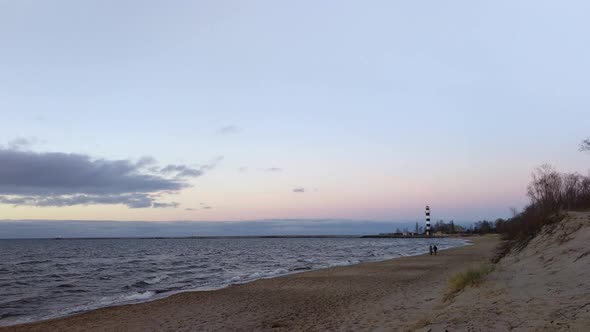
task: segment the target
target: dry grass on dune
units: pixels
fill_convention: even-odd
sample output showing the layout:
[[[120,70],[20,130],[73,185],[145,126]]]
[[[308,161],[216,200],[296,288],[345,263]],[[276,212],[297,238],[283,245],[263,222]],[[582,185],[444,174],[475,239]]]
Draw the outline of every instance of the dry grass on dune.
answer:
[[[483,264],[478,266],[474,266],[470,268],[465,271],[461,272],[455,274],[450,277],[447,284],[448,288],[448,292],[445,298],[447,300],[456,294],[464,289],[469,286],[476,286],[480,284],[486,275],[493,271],[493,265],[489,264]]]

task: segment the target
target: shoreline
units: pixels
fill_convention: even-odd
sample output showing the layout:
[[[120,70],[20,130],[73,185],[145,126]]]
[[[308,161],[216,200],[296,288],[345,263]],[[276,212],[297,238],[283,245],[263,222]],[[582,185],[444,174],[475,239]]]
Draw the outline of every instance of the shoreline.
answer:
[[[138,303],[116,305],[50,319],[0,327],[0,331],[37,331],[52,330],[75,331],[111,331],[116,327],[125,326],[124,330],[137,331],[186,330],[212,330],[219,329],[242,330],[264,330],[284,327],[288,330],[302,328],[308,330],[323,330],[346,324],[344,317],[350,317],[350,311],[343,308],[356,304],[363,308],[376,305],[385,298],[397,298],[410,296],[411,300],[428,304],[436,298],[442,298],[448,274],[452,271],[464,269],[468,264],[489,259],[492,255],[492,249],[499,240],[489,237],[472,237],[465,239],[473,243],[441,251],[438,256],[420,255],[399,257],[390,259],[293,273],[274,277],[258,279],[213,290],[184,291],[164,297]],[[410,307],[396,309],[400,316],[416,316],[418,309]],[[321,317],[325,325],[311,324],[316,320],[307,318],[303,312]],[[345,311],[338,319],[334,319],[334,312]],[[379,281],[385,282],[393,288],[383,288]],[[285,315],[292,316],[289,322],[282,322]],[[409,289],[417,288],[416,294],[409,294]],[[414,280],[407,280],[407,274],[415,276]],[[231,323],[226,321],[226,317],[234,317]],[[360,293],[373,298],[357,297]],[[406,284],[407,288],[400,289],[400,284]],[[436,285],[429,282],[435,277]],[[280,323],[268,323],[275,320]],[[171,315],[177,318],[169,319]]]
[[[109,304],[92,306],[85,309],[70,308],[56,314],[43,317],[44,318],[11,322],[5,325],[0,324],[0,328],[32,324],[41,323],[58,319],[64,319],[98,310],[117,307],[142,304],[165,299],[179,294],[197,292],[206,292],[222,290],[230,287],[243,285],[258,281],[284,277],[304,273],[327,270],[339,267],[348,267],[368,263],[376,263],[403,258],[414,257],[429,254],[428,253],[415,253],[393,257],[385,257],[374,260],[369,260],[344,263],[334,263],[329,266],[299,270],[289,270],[280,274],[265,275],[260,277],[226,284],[217,286],[206,286],[182,290],[160,293],[148,290],[142,293],[136,293],[131,295],[142,295],[146,293],[153,293],[152,295],[144,299],[131,300],[116,302]],[[473,245],[472,237],[452,237],[463,241],[462,244],[448,248],[443,249],[439,249],[439,252]],[[425,237],[393,237],[389,236],[384,238],[408,239],[414,238],[421,239]],[[440,239],[440,237],[429,237],[433,239]],[[263,237],[254,237],[258,239]],[[383,238],[379,236],[375,238]],[[359,239],[364,237],[358,237]]]

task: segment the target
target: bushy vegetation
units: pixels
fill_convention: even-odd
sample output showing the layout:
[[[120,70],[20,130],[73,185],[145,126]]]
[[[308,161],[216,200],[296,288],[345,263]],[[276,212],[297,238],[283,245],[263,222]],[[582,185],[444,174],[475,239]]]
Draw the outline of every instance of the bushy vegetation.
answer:
[[[496,230],[501,233],[506,241],[499,250],[496,261],[500,259],[512,249],[521,250],[541,229],[545,225],[557,222],[561,219],[564,212],[574,210],[585,210],[590,208],[590,176],[586,176],[576,173],[560,173],[548,165],[543,165],[534,172],[527,193],[531,201],[521,213],[514,212],[514,216],[510,219],[496,223]]]
[[[453,220],[446,222],[442,220],[438,221],[432,225],[432,229],[433,233],[454,234],[458,233],[465,234],[481,234],[498,233],[496,225],[505,221],[504,219],[498,219],[495,221],[481,220],[474,223],[466,227],[456,224],[455,224]]]
[[[455,225],[454,221],[452,220],[447,223],[442,220],[440,220],[432,224],[431,228],[433,233],[436,233],[441,232],[446,234],[450,234],[459,233],[464,231],[463,227],[459,225]]]
[[[477,222],[466,230],[466,233],[481,234],[497,233],[498,232],[497,227],[497,225],[505,221],[504,219],[498,219],[494,222],[486,220],[482,220]]]
[[[488,264],[484,264],[484,265],[473,267],[463,272],[457,273],[450,277],[448,281],[448,291],[446,297],[448,299],[468,286],[476,286],[480,284],[484,276],[488,274],[493,270],[493,266]]]

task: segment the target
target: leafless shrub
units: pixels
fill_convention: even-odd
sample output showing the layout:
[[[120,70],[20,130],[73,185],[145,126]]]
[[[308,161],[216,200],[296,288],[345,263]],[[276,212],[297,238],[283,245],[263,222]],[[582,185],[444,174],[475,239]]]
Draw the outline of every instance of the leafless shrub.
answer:
[[[496,224],[496,228],[503,236],[506,241],[498,249],[495,261],[499,260],[512,250],[519,250],[525,247],[528,243],[541,229],[545,225],[557,222],[563,217],[563,212],[570,210],[584,210],[590,208],[590,176],[584,176],[577,173],[560,173],[548,165],[543,165],[533,172],[532,180],[527,189],[527,193],[530,199],[529,205],[520,213],[515,213],[511,219]]]
[[[536,169],[532,175],[532,180],[527,189],[527,193],[530,199],[529,205],[520,212],[512,208],[512,219],[496,221],[496,230],[503,235],[504,241],[497,249],[496,255],[493,261],[497,262],[509,252],[513,250],[519,250],[525,247],[532,238],[541,230],[543,226],[557,222],[563,218],[563,211],[590,209],[590,173],[587,177],[577,173],[559,173],[549,165],[545,164]],[[583,152],[590,152],[590,138],[581,141],[579,150]]]

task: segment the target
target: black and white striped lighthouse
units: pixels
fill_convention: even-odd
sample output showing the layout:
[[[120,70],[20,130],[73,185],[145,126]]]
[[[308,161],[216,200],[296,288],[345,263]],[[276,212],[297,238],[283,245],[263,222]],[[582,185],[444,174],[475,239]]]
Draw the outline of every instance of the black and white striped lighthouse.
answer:
[[[430,207],[427,205],[425,209],[426,219],[426,235],[429,236],[431,235],[430,215]]]

